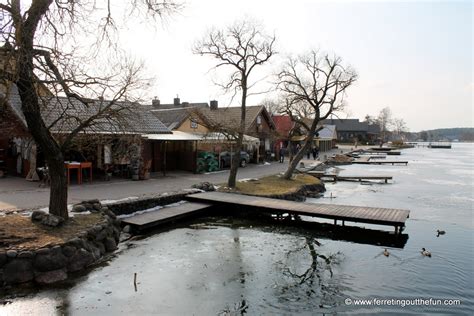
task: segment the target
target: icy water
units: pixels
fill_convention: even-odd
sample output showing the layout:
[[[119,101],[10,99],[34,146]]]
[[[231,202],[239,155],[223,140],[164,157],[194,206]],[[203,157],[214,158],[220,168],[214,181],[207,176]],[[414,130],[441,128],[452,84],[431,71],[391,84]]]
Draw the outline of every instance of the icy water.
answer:
[[[172,230],[151,234],[122,246],[121,252],[110,261],[64,287],[31,292],[0,306],[0,315],[119,315],[239,315],[271,315],[358,314],[472,314],[474,306],[473,272],[473,216],[474,146],[470,144],[453,144],[452,150],[417,148],[404,150],[401,156],[391,156],[386,159],[409,160],[408,166],[342,166],[341,174],[385,174],[394,176],[393,184],[364,184],[344,182],[326,185],[325,198],[308,200],[307,203],[327,203],[402,208],[412,210],[404,232],[409,237],[403,248],[388,248],[389,258],[381,254],[386,246],[345,241],[338,241],[322,237],[311,229],[291,227],[232,218],[208,218],[187,224]],[[459,300],[460,304],[448,301],[448,305],[423,305],[421,300]],[[377,306],[355,306],[357,299],[379,299]],[[423,257],[420,252],[422,246],[432,252],[432,258]],[[437,237],[436,229],[446,230],[446,234]],[[138,273],[136,289],[133,282],[134,273]],[[392,229],[389,227],[374,227],[369,228]]]

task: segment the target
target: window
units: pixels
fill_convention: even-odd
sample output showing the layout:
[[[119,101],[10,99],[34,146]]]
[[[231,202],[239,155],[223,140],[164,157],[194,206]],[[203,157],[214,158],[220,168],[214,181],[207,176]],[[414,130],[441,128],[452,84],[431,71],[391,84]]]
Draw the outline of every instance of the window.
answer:
[[[257,118],[257,125],[261,125],[262,124],[262,120],[261,115],[258,115]]]
[[[198,127],[198,123],[196,121],[192,120],[190,122],[190,127],[193,129],[197,129]]]

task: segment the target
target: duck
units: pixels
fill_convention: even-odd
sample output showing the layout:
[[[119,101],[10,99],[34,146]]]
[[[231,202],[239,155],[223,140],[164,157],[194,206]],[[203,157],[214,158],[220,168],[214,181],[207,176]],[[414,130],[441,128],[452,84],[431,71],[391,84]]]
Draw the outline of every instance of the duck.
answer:
[[[431,252],[428,251],[424,248],[423,247],[421,253],[423,256],[430,257],[431,257]]]
[[[383,253],[384,256],[389,257],[390,254],[388,250],[386,248]]]
[[[437,237],[439,237],[441,235],[443,235],[447,233],[443,230],[439,230],[438,228],[437,233]]]

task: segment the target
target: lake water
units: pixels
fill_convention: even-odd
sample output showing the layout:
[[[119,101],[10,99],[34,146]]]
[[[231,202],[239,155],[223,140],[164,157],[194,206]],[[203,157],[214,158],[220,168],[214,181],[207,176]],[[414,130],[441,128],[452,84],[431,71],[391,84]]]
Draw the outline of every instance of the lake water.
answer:
[[[341,166],[340,174],[385,174],[395,176],[392,184],[360,184],[352,181],[326,185],[327,191],[323,199],[309,199],[307,203],[328,203],[410,209],[411,213],[404,233],[409,236],[403,248],[389,247],[390,257],[382,256],[385,246],[326,238],[308,228],[288,227],[241,219],[223,218],[205,218],[168,231],[157,232],[122,246],[120,253],[106,264],[96,268],[88,274],[63,287],[30,292],[0,307],[0,315],[50,315],[59,314],[82,315],[148,315],[153,314],[176,315],[271,315],[280,314],[291,315],[347,313],[362,314],[372,313],[403,314],[439,313],[444,314],[472,314],[474,306],[473,220],[474,145],[454,143],[452,149],[439,149],[417,148],[403,150],[402,156],[390,156],[386,159],[409,160],[408,166],[375,166],[361,165]],[[423,303],[419,299],[461,300],[459,305],[421,305],[397,306],[385,304],[376,306],[355,306],[357,299],[405,300],[407,304]],[[432,258],[423,257],[420,252],[422,246],[432,252]],[[445,230],[447,234],[437,237],[436,229]],[[134,273],[137,273],[137,288],[133,283]],[[391,227],[365,227],[391,230]]]

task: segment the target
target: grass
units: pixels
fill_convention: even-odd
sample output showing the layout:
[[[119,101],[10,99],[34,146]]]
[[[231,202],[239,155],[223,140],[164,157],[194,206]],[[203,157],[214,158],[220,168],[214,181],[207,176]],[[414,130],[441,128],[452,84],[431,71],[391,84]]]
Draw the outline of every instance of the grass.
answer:
[[[290,180],[286,180],[277,175],[268,176],[255,180],[243,182],[237,182],[236,190],[230,190],[229,188],[221,187],[220,191],[230,192],[235,191],[245,194],[263,196],[290,194],[295,192],[305,185],[316,185],[321,183],[320,180],[312,176],[303,174],[298,174]]]
[[[8,248],[23,249],[31,249],[40,248],[64,242],[81,232],[95,225],[102,220],[102,216],[97,213],[83,215],[76,215],[59,227],[54,228],[31,222],[31,218],[15,214],[5,216],[0,218],[0,250]]]

